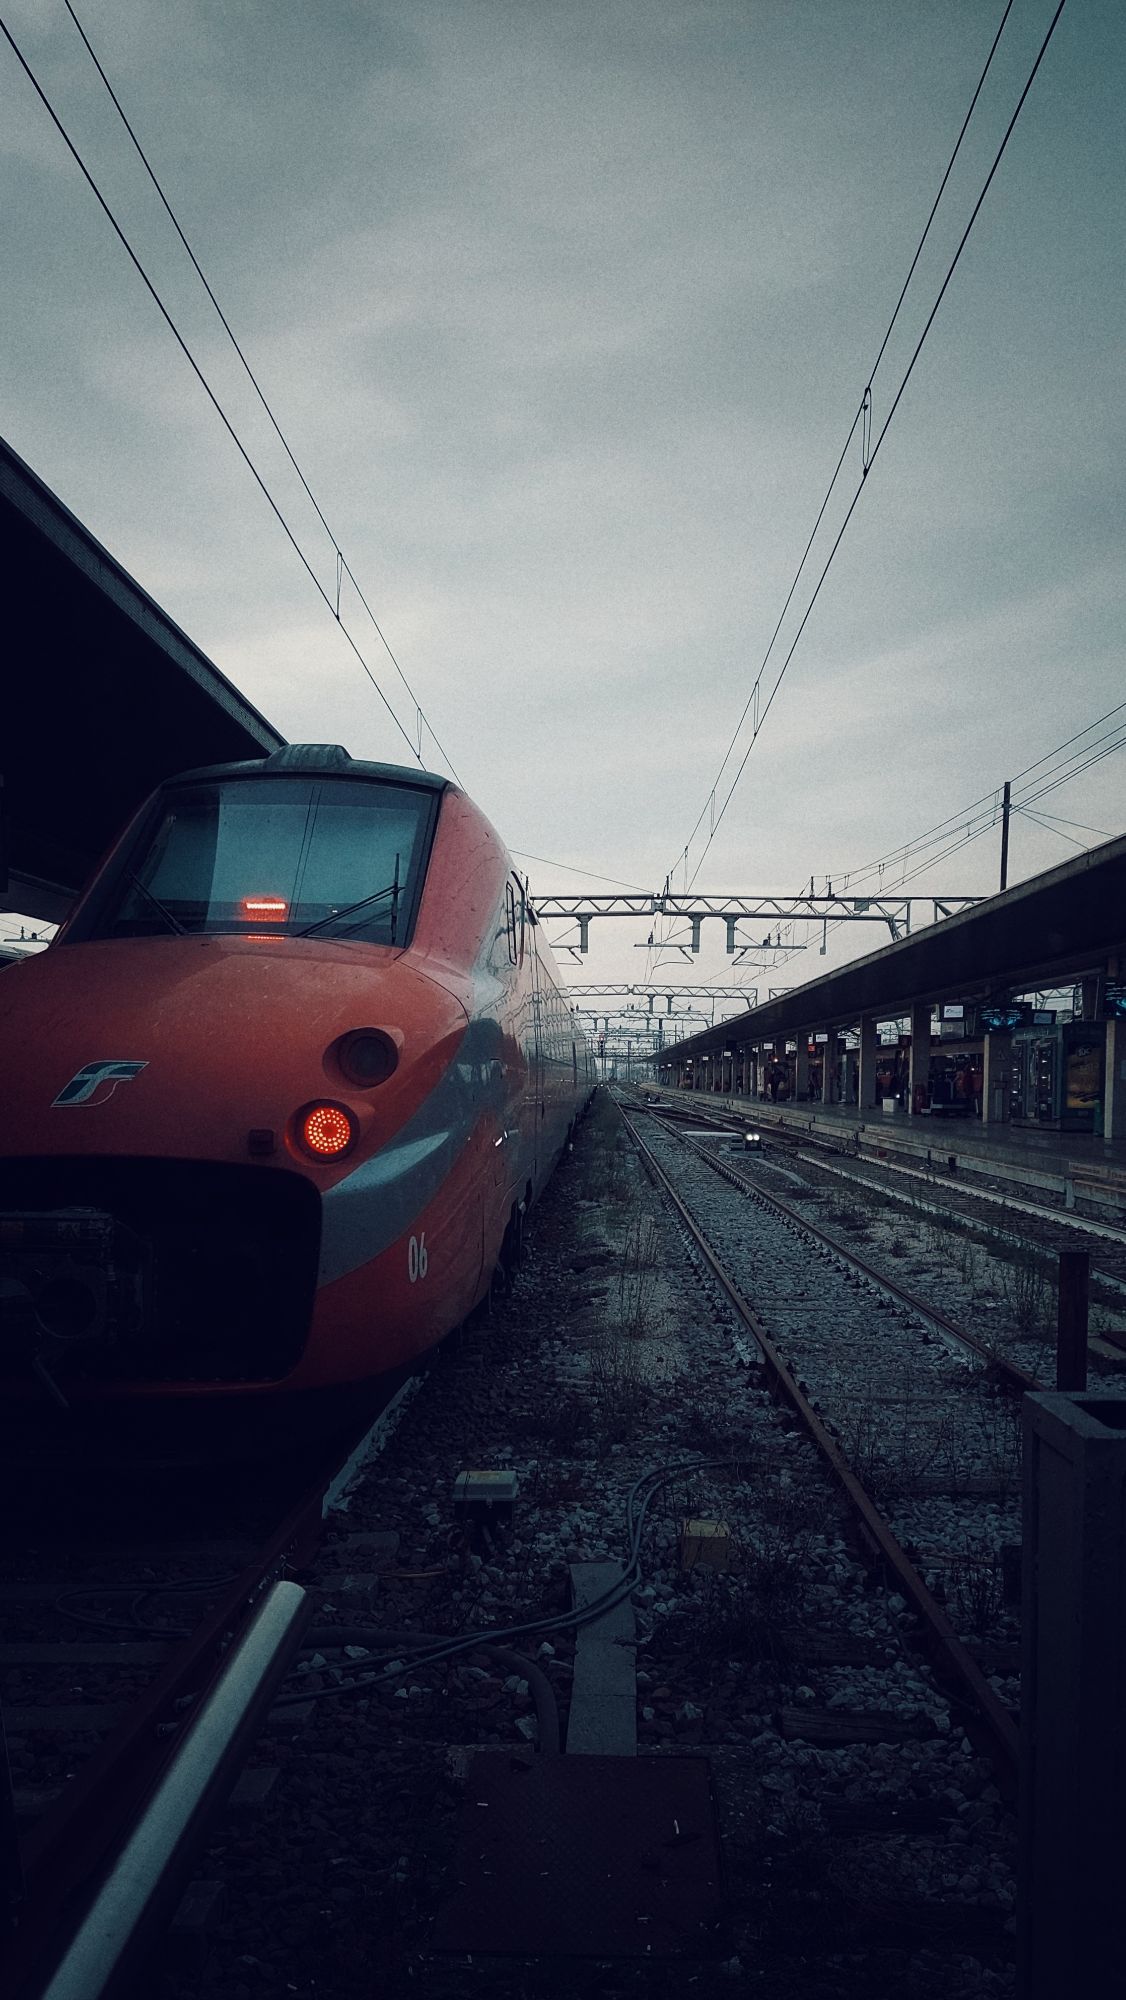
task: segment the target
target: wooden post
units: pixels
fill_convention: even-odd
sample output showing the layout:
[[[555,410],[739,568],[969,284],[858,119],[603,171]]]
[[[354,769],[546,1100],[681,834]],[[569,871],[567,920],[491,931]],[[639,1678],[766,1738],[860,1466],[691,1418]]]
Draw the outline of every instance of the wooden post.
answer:
[[[1061,1251],[1059,1255],[1056,1388],[1060,1391],[1084,1391],[1087,1386],[1089,1252],[1083,1251]]]

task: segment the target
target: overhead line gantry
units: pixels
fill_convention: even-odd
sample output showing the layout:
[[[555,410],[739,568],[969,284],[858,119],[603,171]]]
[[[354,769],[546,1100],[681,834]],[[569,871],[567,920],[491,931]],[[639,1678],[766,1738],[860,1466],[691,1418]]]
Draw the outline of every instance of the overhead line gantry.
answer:
[[[712,895],[665,892],[659,894],[549,895],[535,899],[536,915],[542,919],[567,919],[579,925],[579,953],[589,950],[589,923],[596,917],[681,919],[690,926],[692,953],[699,953],[702,922],[713,918],[726,924],[726,949],[729,954],[760,949],[771,941],[738,936],[737,927],[742,922],[788,923],[797,920],[827,923],[863,921],[887,923],[893,942],[911,935],[916,911],[923,913],[923,922],[936,922],[969,909],[982,900],[981,896],[915,896],[826,894],[772,895],[759,893]]]

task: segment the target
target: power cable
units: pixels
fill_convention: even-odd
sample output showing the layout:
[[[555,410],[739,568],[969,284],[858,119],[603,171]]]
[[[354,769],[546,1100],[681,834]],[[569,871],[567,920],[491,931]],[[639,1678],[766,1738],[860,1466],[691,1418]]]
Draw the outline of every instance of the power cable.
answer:
[[[588,869],[532,854],[527,851],[513,848],[511,852],[515,857],[531,861],[537,864],[581,876],[587,879],[604,882],[632,893],[645,894],[651,893],[644,886],[605,876]]]
[[[425,714],[417,697],[368,602],[306,478],[211,285],[208,280],[100,60],[70,0],[64,0],[64,4],[153,186],[225,330],[265,412],[332,546],[341,569],[349,578],[382,644],[415,708],[420,724],[424,726],[457,782],[461,782],[449,756]]]
[[[1011,10],[1013,0],[1007,0],[998,28],[912,259],[898,299],[870,370],[861,403],[853,419],[753,686],[738,720],[708,797],[689,836],[689,846],[710,806],[714,807],[716,791],[759,687],[783,622],[804,569],[859,423],[870,425],[872,387],[927,239]],[[866,473],[871,463],[866,440],[864,451],[864,469]]]
[[[1014,782],[1027,775],[1074,743],[1112,717],[1126,709],[1126,701],[1123,701],[1080,730],[1030,765],[1025,767],[1014,776]]]
[[[1097,828],[1086,823],[1073,820],[1063,816],[1042,812],[1037,817],[1044,821],[1052,822],[1064,826],[1071,826],[1078,829],[1095,833],[1100,839],[1108,841],[1118,837],[1104,829]]]
[[[285,517],[169,311],[47,95],[15,39],[5,20],[0,16],[0,32],[4,36],[146,288],[315,587],[328,608],[403,739],[421,766],[423,758],[411,739],[351,634],[347,631]]]
[[[697,877],[742,776],[751,752],[769,713],[863,490],[867,479],[889,429],[986,197],[1067,1],[1059,0],[1037,55],[957,246],[874,445],[866,455],[860,482],[851,500],[793,640],[762,712],[758,713],[757,692],[774,642],[773,638],[751,694],[756,703],[752,736],[719,813],[714,813],[708,836],[692,879]],[[973,100],[975,104],[1009,11],[1008,4]],[[851,436],[866,407],[870,409],[870,388],[866,388],[861,408],[853,422]],[[750,698],[742,713],[744,719],[751,704]],[[715,789],[709,797],[714,806]],[[703,818],[702,813],[697,822],[697,830]],[[724,766],[730,754],[730,748],[724,759]]]
[[[1002,810],[997,789],[982,797],[990,802],[981,812],[982,800],[950,816],[915,842],[891,851],[895,859],[945,839],[947,844],[936,854],[929,854],[902,877],[896,889],[904,887],[995,829]],[[1010,810],[1021,813],[1050,832],[1059,829],[1047,823],[1059,816],[1039,814],[1030,810],[1031,804],[1059,788],[1126,745],[1126,726],[1119,731],[1110,731],[1043,775],[1050,781],[1027,791],[1026,800],[1015,794],[1011,797]],[[1105,715],[1026,768],[1030,773],[1100,725]],[[784,964],[810,947],[809,936],[802,942],[786,947],[774,965]],[[872,863],[859,870],[842,871],[845,883],[854,886],[881,863]],[[1108,840],[1120,837],[1078,821],[1064,820],[1060,823],[1075,826]],[[840,919],[827,923],[826,934],[835,934],[846,920]],[[1091,851],[1084,843],[1073,843],[1081,851]],[[786,926],[787,937],[793,933],[794,923]],[[955,826],[962,828],[957,837],[952,837]],[[1106,716],[1119,712],[1113,708]]]
[[[1080,851],[1088,851],[1085,844],[1076,840],[1073,836],[1063,831],[1061,827],[1050,823],[1048,819],[1027,807],[1019,807],[1015,809],[1044,830],[1053,832],[1058,837]]]
[[[512,1639],[552,1631],[579,1629],[632,1595],[641,1578],[641,1540],[645,1517],[652,1502],[663,1487],[680,1477],[710,1469],[725,1468],[740,1473],[748,1462],[744,1459],[699,1458],[647,1469],[630,1488],[626,1503],[626,1523],[630,1555],[621,1577],[581,1608],[535,1617],[501,1627],[476,1629],[434,1643],[433,1635],[419,1634],[411,1663],[416,1669],[486,1645],[502,1644]],[[294,1705],[310,1699],[329,1699],[380,1685],[399,1677],[404,1669],[401,1656],[393,1666],[381,1667],[379,1661],[359,1662],[362,1672],[355,1678],[317,1690],[277,1698],[275,1708]]]
[[[870,861],[848,869],[832,870],[846,883],[855,885],[896,862],[905,864],[909,857],[946,838],[953,827],[979,815],[983,809],[990,815],[989,824],[995,824],[1000,808],[1000,787],[993,787],[990,791],[961,807],[908,841],[898,843]],[[1011,781],[1012,785],[1059,757],[1066,750],[1126,708],[1125,701],[1116,705],[1017,773]],[[1086,829],[1108,838],[1115,837],[1094,827]],[[1115,733],[1109,731],[1095,743],[1103,743]],[[1110,744],[1104,754],[1119,746],[1120,739]],[[1065,758],[1057,771],[1073,760]],[[1086,756],[1083,750],[1074,756]]]
[[[890,859],[903,859],[905,869],[897,888],[902,888],[994,829],[1002,812],[998,788],[943,820],[913,841],[896,847],[890,854],[858,869],[841,871],[845,884],[855,887]],[[1060,755],[1126,707],[1124,701],[1019,772],[1018,777],[1050,766],[1021,793],[1014,790],[1010,802],[1012,811],[1025,811],[1030,819],[1044,821],[1046,830],[1055,830],[1045,823],[1057,815],[1037,815],[1028,810],[1031,804],[1059,788],[1126,745],[1126,724],[1107,731],[1068,757]],[[940,841],[946,841],[939,854],[928,854],[910,872],[905,868],[908,855],[923,852]],[[1061,822],[1097,834],[1102,840],[1118,837],[1080,822],[1065,819]],[[795,944],[777,964],[809,948],[809,937],[803,943]],[[843,920],[828,923],[827,932],[836,933]],[[955,828],[962,829],[957,838],[952,838]],[[1083,843],[1074,843],[1084,851]]]
[[[1027,796],[1021,803],[1032,803],[1058,789],[1121,748],[1126,747],[1126,731],[1115,740],[1053,780]]]

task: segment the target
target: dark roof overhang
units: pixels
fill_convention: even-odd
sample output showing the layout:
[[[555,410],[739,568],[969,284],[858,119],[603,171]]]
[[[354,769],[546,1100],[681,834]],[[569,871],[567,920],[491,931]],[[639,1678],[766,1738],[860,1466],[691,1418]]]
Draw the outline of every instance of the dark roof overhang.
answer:
[[[50,920],[61,917],[119,828],[156,784],[184,766],[272,753],[285,738],[231,683],[6,444],[0,441],[0,572],[10,645],[0,754],[5,830],[0,860],[0,906]]]
[[[676,1043],[661,1053],[663,1061],[713,1051],[728,1045],[845,1026],[868,1014],[887,1021],[906,1014],[915,1002],[987,1000],[1079,979],[1083,974],[1105,970],[1108,959],[1126,953],[1126,839],[1125,835],[1096,847],[981,903],[712,1028]]]

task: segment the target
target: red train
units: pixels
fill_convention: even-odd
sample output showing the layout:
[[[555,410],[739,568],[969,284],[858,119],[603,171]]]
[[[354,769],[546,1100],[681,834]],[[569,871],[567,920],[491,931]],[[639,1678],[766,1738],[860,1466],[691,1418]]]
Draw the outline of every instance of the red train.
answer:
[[[594,1086],[594,1065],[508,851],[459,788],[434,775],[352,760],[340,746],[289,746],[262,760],[192,771],[164,783],[132,820],[47,952],[0,972],[0,1308],[4,1381],[71,1399],[274,1396],[354,1384],[410,1363],[465,1317],[517,1246],[524,1212],[543,1186]]]

